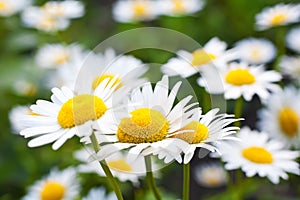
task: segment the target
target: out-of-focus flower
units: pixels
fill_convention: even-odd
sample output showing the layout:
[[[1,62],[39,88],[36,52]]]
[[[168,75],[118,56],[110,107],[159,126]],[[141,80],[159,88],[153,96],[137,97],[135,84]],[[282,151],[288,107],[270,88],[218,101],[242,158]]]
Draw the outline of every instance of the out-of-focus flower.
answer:
[[[159,9],[156,2],[152,0],[118,0],[113,6],[113,15],[115,20],[119,22],[123,22],[127,23],[129,22],[146,21],[155,19],[157,17],[159,13]]]
[[[106,195],[106,192],[104,188],[98,187],[100,188],[94,188],[90,190],[86,197],[82,197],[84,198],[81,200],[117,200],[117,198],[115,194],[113,193],[109,193],[111,194]]]
[[[25,114],[26,115],[37,115],[31,111],[29,107],[30,106],[15,106],[9,113],[9,118],[13,132],[17,134],[19,134],[20,131],[26,128],[22,123],[21,121]]]
[[[264,39],[251,38],[247,38],[240,41],[236,43],[235,47],[237,52],[239,56],[238,56],[241,60],[250,64],[263,64],[269,62],[273,60],[276,54],[276,49],[274,45],[268,40]]]
[[[256,93],[260,99],[264,101],[270,96],[270,92],[274,92],[280,90],[280,87],[274,83],[281,80],[281,76],[278,72],[272,71],[266,71],[262,65],[256,66],[251,66],[245,63],[231,63],[227,69],[220,70],[221,78],[223,83],[224,89],[224,95],[225,99],[237,99],[242,96],[246,101],[250,101]],[[212,89],[205,83],[205,78],[210,79],[214,79],[215,77],[203,77],[198,79],[198,84],[205,87],[208,92]]]
[[[195,168],[194,174],[194,178],[199,185],[205,187],[209,188],[213,188],[222,186],[226,185],[228,178],[228,176],[226,172],[222,166],[216,162],[211,162],[207,163],[201,164]]]
[[[300,147],[300,101],[299,103],[300,95],[300,91],[299,91],[293,87],[287,87],[282,91],[272,94],[268,100],[265,104],[266,108],[260,111],[258,116],[260,117],[259,125],[262,130],[268,133],[272,137],[274,137],[286,144],[287,146],[291,146]]]
[[[215,37],[214,37],[205,44],[203,48],[195,50],[194,52],[190,53],[184,50],[177,51],[178,58],[172,58],[165,64],[161,67],[162,72],[170,76],[174,76],[179,75],[184,78],[191,76],[197,73],[205,70],[213,65],[218,68],[222,68],[226,67],[227,63],[228,62],[236,58],[236,53],[231,50],[226,50],[227,44]]]
[[[15,92],[19,95],[26,96],[32,96],[36,95],[37,90],[37,86],[33,83],[29,81],[25,80],[20,80],[16,81],[13,85],[13,88]]]
[[[31,0],[0,0],[0,16],[4,16],[7,17],[12,15],[22,10],[31,4]]]
[[[160,9],[160,14],[164,15],[177,16],[186,15],[194,13],[202,9],[204,5],[204,4],[203,0],[159,0],[155,3],[157,4],[157,8]]]
[[[258,30],[263,30],[276,26],[285,25],[293,23],[300,21],[300,16],[299,7],[294,4],[284,4],[280,3],[272,7],[268,7],[263,9],[260,13],[256,15],[256,25]]]
[[[230,141],[219,145],[220,150],[222,153],[221,157],[222,161],[226,162],[225,167],[227,170],[231,170],[241,168],[241,170],[245,172],[247,177],[253,177],[256,173],[261,177],[267,177],[273,184],[278,184],[281,178],[288,179],[287,172],[295,174],[300,176],[300,171],[299,164],[294,160],[299,156],[299,152],[295,151],[290,151],[283,148],[284,144],[279,141],[275,140],[270,140],[267,134],[263,132],[251,131],[249,128],[245,127],[238,133],[238,137],[242,140],[234,143]]]
[[[80,192],[80,186],[79,181],[76,176],[76,172],[74,168],[68,168],[62,171],[58,171],[57,169],[52,169],[49,175],[37,181],[30,187],[27,195],[22,198],[22,200],[44,200],[53,199],[58,200],[62,199],[67,200],[71,200],[76,199]]]
[[[288,34],[287,33],[286,40],[287,46],[291,49],[298,53],[300,53],[300,26],[297,27],[292,29],[291,30]],[[300,8],[300,6],[298,7]],[[299,10],[300,13],[300,9]]]
[[[42,7],[43,10],[47,13],[51,15],[56,17],[70,19],[75,18],[79,18],[83,16],[84,14],[84,7],[82,3],[79,1],[68,0],[64,1],[50,1],[45,3]]]
[[[300,82],[300,56],[295,57],[285,56],[281,58],[281,60],[279,65],[283,74],[287,75],[296,80]]]

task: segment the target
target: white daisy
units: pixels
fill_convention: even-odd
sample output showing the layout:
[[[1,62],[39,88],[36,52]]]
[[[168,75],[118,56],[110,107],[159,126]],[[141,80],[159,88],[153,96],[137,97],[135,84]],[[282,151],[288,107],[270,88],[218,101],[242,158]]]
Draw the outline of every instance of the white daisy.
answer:
[[[123,98],[122,92],[113,92],[118,85],[115,82],[117,77],[109,82],[109,79],[105,79],[96,89],[92,94],[74,94],[73,91],[66,87],[62,87],[61,89],[55,88],[51,89],[53,94],[51,97],[52,102],[43,100],[38,100],[35,105],[33,105],[29,108],[35,113],[39,115],[35,116],[24,116],[22,122],[27,128],[21,131],[20,134],[26,138],[31,137],[35,137],[28,144],[29,147],[36,147],[54,142],[52,149],[57,150],[68,139],[76,135],[80,137],[83,136],[89,136],[92,132],[92,124],[113,107],[113,103],[116,103]],[[111,85],[115,84],[115,86]]]
[[[194,172],[194,176],[193,176],[196,182],[201,186],[209,188],[213,188],[222,186],[226,185],[227,181],[228,181],[228,177],[227,173],[224,169],[219,163],[215,162],[211,162],[207,163],[202,163],[197,166],[196,167]]]
[[[300,26],[297,27],[292,29],[288,32],[288,33],[286,37],[286,42],[288,47],[298,53],[300,53]],[[300,6],[299,7],[300,9]]]
[[[172,109],[181,82],[178,82],[169,93],[169,85],[168,77],[164,76],[161,81],[158,82],[153,90],[149,81],[141,89],[139,88],[133,91],[130,98],[127,110],[122,113],[116,113],[106,120],[106,123],[111,123],[111,125],[104,128],[100,126],[97,128],[101,131],[97,132],[97,133],[101,139],[98,141],[103,142],[100,150],[97,154],[97,159],[102,160],[123,149],[129,149],[128,156],[131,159],[136,159],[136,157],[149,155],[164,146],[168,146],[173,147],[170,143],[171,140],[167,138],[169,134],[171,134],[180,128],[182,124],[185,124],[189,121],[188,118],[193,111],[187,111],[196,104],[187,105],[191,98],[191,95],[182,100]],[[174,159],[178,160],[178,162],[181,162],[181,156],[179,153]],[[183,140],[182,143],[186,143]],[[107,142],[112,142],[108,144]]]
[[[181,50],[177,52],[178,58],[171,58],[167,63],[163,65],[161,69],[163,73],[168,75],[173,76],[179,75],[184,78],[194,75],[200,71],[204,71],[207,67],[211,67],[211,65],[218,67],[222,67],[226,66],[227,62],[228,62],[236,58],[235,52],[231,50],[226,50],[227,44],[215,37],[214,37],[203,46],[205,47],[198,49],[191,53],[187,52],[188,51]]]
[[[19,95],[24,96],[32,96],[36,95],[37,91],[37,86],[33,83],[29,81],[25,80],[18,80],[13,83],[13,88],[15,92]]]
[[[300,83],[300,56],[294,57],[287,56],[283,56],[279,64],[282,73],[289,76],[294,79],[299,81]]]
[[[231,63],[227,69],[220,70],[220,76],[222,80],[224,88],[224,95],[225,99],[237,99],[242,96],[246,101],[250,101],[256,93],[263,102],[270,96],[270,92],[274,92],[280,90],[280,87],[274,83],[281,80],[281,75],[277,72],[271,70],[266,72],[262,65],[256,66],[251,66],[245,63]],[[205,79],[214,79],[215,77],[202,77],[198,79],[198,84],[205,87],[208,92],[211,92],[209,85],[207,85]]]
[[[53,16],[61,18],[68,18],[66,19],[77,18],[82,17],[84,14],[84,7],[82,3],[83,2],[78,1],[68,0],[64,1],[50,1],[45,3],[42,7],[47,13]]]
[[[203,8],[204,4],[203,0],[159,0],[161,1],[157,1],[157,7],[162,11],[160,11],[162,15],[178,16],[195,13]]]
[[[123,22],[127,23],[128,22],[145,21],[155,19],[158,14],[157,10],[159,9],[156,6],[155,1],[149,0],[118,0],[113,6],[113,15],[115,20],[119,22]]]
[[[118,178],[119,180],[123,182],[128,181],[132,182],[134,185],[138,186],[139,184],[139,178],[145,176],[146,172],[145,162],[143,158],[142,157],[138,157],[135,161],[130,161],[120,152],[117,153],[112,155],[106,158],[106,162],[110,169],[114,177]],[[74,156],[75,158],[83,163],[78,166],[78,171],[82,173],[96,173],[101,176],[105,176],[104,172],[100,166],[98,160],[89,162],[89,158],[94,152],[94,150],[90,148],[86,148],[75,152]]]
[[[260,13],[256,15],[256,25],[258,30],[263,30],[276,26],[285,25],[293,23],[300,21],[300,17],[299,6],[297,6],[293,4],[285,4],[281,3],[272,7],[268,7],[263,9]]]
[[[292,87],[288,87],[281,91],[273,94],[268,100],[265,104],[266,107],[260,111],[258,115],[260,119],[259,124],[260,128],[271,136],[277,138],[288,146],[300,147],[300,105],[299,101],[300,95],[300,91]]]
[[[286,150],[283,148],[283,144],[279,141],[269,139],[267,134],[263,132],[251,131],[248,127],[242,128],[238,135],[241,140],[240,142],[229,142],[219,145],[220,150],[222,153],[221,157],[222,161],[226,162],[225,167],[227,170],[231,170],[241,168],[245,172],[247,177],[253,177],[256,173],[261,177],[267,177],[273,184],[278,184],[280,177],[286,180],[288,176],[286,172],[292,173],[300,176],[300,171],[299,164],[293,160],[299,157],[299,152]]]
[[[86,197],[82,197],[84,198],[81,200],[117,200],[117,198],[115,194],[113,193],[109,193],[111,194],[106,195],[106,192],[104,188],[98,187],[100,188],[94,188],[90,190]]]
[[[250,64],[263,64],[272,61],[276,55],[276,49],[274,45],[269,40],[265,39],[252,38],[248,38],[240,41],[236,43],[235,47],[241,60]]]
[[[49,175],[34,183],[29,189],[29,191],[27,195],[22,198],[22,200],[42,200],[46,199],[57,200],[72,200],[77,198],[79,194],[80,190],[80,186],[79,181],[76,176],[76,172],[74,168],[68,168],[62,171],[58,171],[57,169],[52,169]]]
[[[30,5],[31,4],[31,0],[0,0],[0,16],[4,16],[7,17],[12,15],[22,10],[26,7]]]

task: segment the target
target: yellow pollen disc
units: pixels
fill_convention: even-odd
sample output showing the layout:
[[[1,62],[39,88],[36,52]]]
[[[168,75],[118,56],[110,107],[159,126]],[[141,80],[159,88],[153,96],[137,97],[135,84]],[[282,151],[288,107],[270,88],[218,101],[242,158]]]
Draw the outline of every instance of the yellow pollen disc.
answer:
[[[106,74],[99,76],[93,80],[92,87],[93,90],[95,90],[100,83],[107,78],[109,78],[109,81],[106,86],[107,86],[110,81],[114,78],[114,75]],[[118,85],[118,87],[117,85],[116,90],[120,88],[122,86],[121,79],[119,78],[117,78],[115,82],[112,86],[113,88],[117,83]]]
[[[255,146],[251,146],[243,150],[242,153],[243,157],[251,161],[252,162],[260,164],[271,164],[273,161],[273,157],[271,153],[267,150],[264,148]]]
[[[48,16],[50,17],[45,17],[39,24],[38,26],[43,29],[48,30],[50,30],[54,28],[55,26],[56,20],[52,17]]]
[[[0,2],[0,10],[6,10],[7,9],[7,5],[3,2]]]
[[[181,129],[179,130],[192,130],[192,132],[187,132],[175,135],[173,137],[181,139],[191,144],[194,144],[199,143],[204,140],[209,136],[209,132],[208,128],[204,125],[196,121],[192,121]]]
[[[132,167],[123,159],[118,159],[120,160],[116,160],[107,162],[107,164],[109,167],[110,168],[114,170],[124,172],[128,172],[132,171]]]
[[[276,15],[272,18],[271,23],[271,25],[279,25],[285,22],[286,18],[286,15],[284,14],[280,14]]]
[[[192,53],[193,57],[192,62],[192,66],[198,66],[202,65],[207,64],[216,59],[216,56],[213,54],[205,52],[203,49],[198,49],[200,50],[197,50]]]
[[[135,1],[133,10],[134,16],[138,17],[142,17],[147,15],[147,7],[146,3],[142,2],[136,2]]]
[[[260,56],[259,51],[255,49],[256,50],[253,50],[251,54],[254,58],[258,58]]]
[[[184,3],[183,5],[183,0],[173,0],[173,8],[175,12],[184,12],[185,10]]]
[[[288,108],[284,108],[279,112],[278,121],[279,119],[279,124],[281,129],[284,133],[285,135],[289,137],[293,137],[297,135],[299,127],[299,118],[298,116],[292,109]]]
[[[74,97],[63,104],[58,114],[57,120],[61,127],[66,128],[71,128],[77,125],[81,125],[90,120],[94,120],[98,119],[106,112],[107,108],[103,101],[99,97],[91,95],[86,94],[82,94]]]
[[[141,108],[131,112],[132,118],[123,118],[120,123],[118,128],[117,135],[120,142],[129,143],[149,143],[159,141],[165,138],[168,132],[169,128],[169,124],[166,118],[158,111],[147,108]]]
[[[67,52],[63,53],[63,54],[58,56],[55,60],[55,63],[58,64],[62,64],[68,61],[70,58],[69,54]]]
[[[255,78],[253,74],[250,73],[248,69],[235,69],[230,71],[229,71],[226,75],[225,79],[227,83],[238,86],[240,86],[254,83],[255,82]]]
[[[42,190],[41,195],[41,200],[62,200],[64,197],[65,191],[65,187],[62,185],[56,182],[52,182],[50,181],[46,183]]]

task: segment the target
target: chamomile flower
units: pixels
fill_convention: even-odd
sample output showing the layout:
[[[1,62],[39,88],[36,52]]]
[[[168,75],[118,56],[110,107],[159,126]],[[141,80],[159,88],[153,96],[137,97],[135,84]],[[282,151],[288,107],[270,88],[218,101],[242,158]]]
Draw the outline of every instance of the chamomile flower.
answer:
[[[117,153],[112,155],[106,158],[106,162],[109,167],[110,168],[113,175],[121,181],[126,182],[124,181],[129,181],[133,183],[135,185],[139,185],[139,179],[140,177],[144,177],[146,172],[145,162],[143,158],[142,157],[138,157],[137,159],[133,161],[129,161],[126,157],[126,155],[120,152]],[[98,161],[93,161],[89,162],[89,158],[93,153],[94,151],[90,148],[86,148],[75,152],[74,157],[78,160],[84,163],[80,164],[77,168],[80,173],[96,173],[101,176],[105,176],[104,172],[100,166]]]
[[[241,60],[250,64],[263,64],[269,62],[273,60],[276,54],[276,49],[275,47],[269,40],[265,39],[252,38],[248,38],[240,41],[236,43],[235,48],[238,53]]]
[[[35,113],[34,113],[30,110],[29,106],[15,106],[14,109],[13,107],[9,113],[9,118],[13,133],[19,134],[20,131],[26,128],[22,123],[21,120],[24,116],[25,115],[35,115]]]
[[[272,137],[274,137],[286,144],[287,146],[291,146],[300,147],[300,102],[299,104],[300,92],[293,87],[287,87],[282,91],[272,94],[268,100],[265,105],[266,107],[259,112],[259,125],[262,130],[268,133]]]
[[[30,5],[31,1],[32,0],[0,0],[0,16],[4,16],[7,17],[12,15],[22,10],[29,5]]]
[[[263,65],[255,66],[251,66],[245,63],[231,63],[228,68],[220,70],[220,75],[223,83],[224,89],[224,95],[225,99],[237,99],[242,96],[246,101],[250,101],[256,93],[263,102],[270,96],[270,92],[274,92],[280,90],[280,87],[274,83],[281,80],[281,75],[277,72],[271,70],[266,72]],[[198,84],[205,87],[208,92],[210,92],[209,85],[206,85],[205,78],[209,78],[213,79],[215,77],[205,77],[198,79]]]
[[[36,95],[37,91],[37,86],[32,82],[27,80],[23,80],[22,79],[15,81],[13,85],[13,88],[16,93],[17,94],[23,96],[32,96]]]
[[[297,22],[300,20],[300,15],[299,8],[300,7],[293,4],[285,4],[281,3],[272,7],[268,7],[263,9],[262,12],[256,15],[256,25],[258,30],[263,30],[276,26],[285,25]]]
[[[80,190],[80,186],[78,178],[76,176],[76,172],[74,168],[68,168],[62,171],[58,171],[57,169],[52,169],[49,175],[34,183],[29,189],[29,191],[27,195],[22,198],[22,200],[44,200],[48,199],[55,200],[71,200],[76,199],[79,194]]]
[[[163,73],[170,76],[174,76],[179,75],[184,78],[191,76],[213,65],[217,67],[222,67],[226,66],[227,62],[231,61],[231,60],[235,59],[235,55],[234,51],[226,50],[227,44],[215,37],[209,41],[205,44],[203,48],[198,49],[191,53],[184,50],[177,51],[178,58],[171,58],[167,63],[163,65],[161,69]]]
[[[288,47],[298,53],[300,53],[300,26],[299,26],[295,28],[294,28],[290,31],[288,33],[286,37],[286,42]],[[300,6],[299,7],[300,9]]]
[[[79,1],[68,0],[64,1],[49,1],[45,3],[42,7],[43,10],[47,13],[51,15],[56,17],[69,19],[82,17],[84,14],[84,7],[82,3]]]
[[[99,141],[103,142],[101,149],[97,154],[97,159],[102,160],[123,149],[129,149],[128,155],[133,161],[136,157],[150,155],[157,150],[161,150],[161,147],[166,146],[173,146],[169,144],[171,140],[167,139],[168,135],[174,132],[180,128],[182,124],[186,124],[192,111],[188,111],[194,104],[187,105],[191,98],[191,95],[178,102],[175,107],[172,109],[181,82],[178,82],[173,88],[169,95],[169,88],[168,77],[164,76],[161,81],[158,82],[153,90],[150,83],[151,82],[145,83],[141,89],[139,88],[133,91],[130,98],[127,110],[122,113],[118,113],[106,120],[106,121],[112,125],[106,126],[104,130],[101,126],[98,127],[99,131],[97,134],[102,137]],[[181,161],[181,156],[179,153],[174,159]]]
[[[241,141],[233,143],[234,142],[229,142],[219,145],[220,150],[222,153],[221,157],[222,161],[226,162],[225,167],[227,170],[231,170],[241,168],[241,170],[245,172],[247,177],[252,177],[257,174],[261,177],[267,177],[273,184],[278,184],[281,178],[288,179],[287,172],[295,174],[300,176],[300,171],[299,164],[293,160],[299,157],[299,152],[287,150],[283,148],[284,145],[279,141],[274,140],[270,140],[267,133],[262,132],[252,131],[248,127],[242,128],[238,135]]]
[[[90,190],[86,197],[85,197],[81,200],[117,200],[117,198],[115,194],[113,193],[107,194],[106,196],[106,192],[104,188],[98,187],[100,188],[94,188]]]
[[[155,19],[158,15],[158,11],[157,13],[158,8],[156,6],[155,1],[149,0],[118,0],[113,6],[113,15],[115,20],[119,22],[124,22],[126,23],[131,22],[144,21],[151,20]]]
[[[279,65],[283,74],[287,75],[294,79],[299,81],[300,83],[300,56],[294,57],[289,56],[286,56],[282,57],[280,62]]]
[[[174,16],[178,16],[190,14],[194,13],[202,9],[204,5],[204,4],[203,0],[161,0],[157,2],[158,6],[161,10],[161,14],[166,15]]]
[[[209,188],[213,188],[222,186],[226,185],[226,184],[228,180],[228,176],[226,172],[222,166],[216,162],[208,162],[210,163],[205,163],[201,164],[195,168],[194,175],[196,182],[201,186]]]
[[[31,137],[35,137],[28,144],[29,147],[36,147],[54,142],[52,147],[55,151],[62,146],[66,140],[76,135],[80,137],[90,135],[92,132],[92,126],[94,122],[103,116],[106,112],[112,108],[113,104],[124,98],[120,93],[114,93],[114,89],[119,85],[115,83],[117,77],[109,82],[109,79],[105,79],[96,89],[92,94],[74,94],[73,91],[66,87],[62,87],[61,89],[53,88],[52,91],[51,101],[41,100],[37,100],[36,104],[30,107],[31,110],[38,115],[34,116],[29,115],[25,116],[22,122],[27,128],[21,131],[20,134],[26,138]],[[115,86],[111,85],[115,84]]]
[[[172,138],[176,138],[182,140],[177,145],[178,140],[174,140],[173,143],[174,146],[180,147],[181,151],[182,152],[178,152],[178,149],[172,148],[176,150],[172,152],[172,149],[162,147],[163,151],[154,152],[154,154],[158,154],[159,158],[165,157],[165,160],[170,160],[173,158],[168,158],[168,156],[173,155],[184,153],[184,165],[190,162],[194,155],[196,148],[203,148],[208,150],[212,152],[218,152],[218,149],[211,143],[219,142],[222,140],[231,140],[237,139],[231,134],[235,134],[238,129],[240,128],[232,126],[227,126],[234,122],[242,119],[233,119],[234,115],[221,114],[217,114],[220,109],[213,109],[204,115],[202,115],[200,109],[194,109],[194,113],[191,115],[189,123],[185,124],[179,129],[170,136]],[[164,151],[170,153],[165,155],[159,155]],[[183,140],[186,144],[182,144]]]

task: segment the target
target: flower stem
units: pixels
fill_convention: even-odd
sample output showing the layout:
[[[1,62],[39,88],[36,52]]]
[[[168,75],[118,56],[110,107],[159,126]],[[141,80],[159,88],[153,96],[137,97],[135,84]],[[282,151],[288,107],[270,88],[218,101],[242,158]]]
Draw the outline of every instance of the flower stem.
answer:
[[[235,117],[236,118],[240,118],[242,113],[243,107],[243,98],[242,96],[236,100],[235,105],[234,111]],[[238,127],[242,126],[241,125],[241,122],[239,121],[237,121],[233,124]]]
[[[113,176],[105,160],[101,160],[103,161],[99,161],[99,163],[101,166],[112,187],[116,195],[118,200],[123,200],[123,197],[119,186],[116,180]],[[95,133],[92,133],[92,135],[90,137],[93,147],[96,153],[100,150],[100,146],[96,136]]]
[[[277,71],[279,71],[279,65],[281,57],[281,56],[285,54],[285,29],[282,25],[281,27],[277,27],[276,32],[276,37],[275,41],[277,49],[278,50],[276,58],[274,64],[273,69]]]
[[[146,179],[148,183],[148,185],[152,191],[156,199],[156,200],[160,200],[162,199],[157,187],[156,186],[152,171],[151,160],[151,159],[150,155],[145,157],[146,173]]]
[[[183,164],[183,191],[182,200],[189,200],[189,196],[190,182],[190,163],[186,163],[188,164]]]

